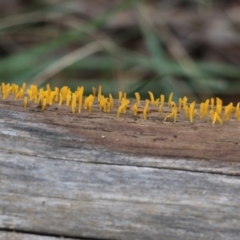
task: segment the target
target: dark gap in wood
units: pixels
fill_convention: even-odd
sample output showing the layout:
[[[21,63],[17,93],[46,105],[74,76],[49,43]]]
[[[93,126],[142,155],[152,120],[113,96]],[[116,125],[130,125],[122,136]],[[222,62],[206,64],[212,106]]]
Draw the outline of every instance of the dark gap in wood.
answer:
[[[102,163],[92,162],[88,162],[80,161],[78,162],[100,165],[120,166],[129,167],[149,168],[150,169],[167,170],[180,171],[185,172],[196,173],[200,173],[211,174],[218,175],[238,177],[240,176],[240,173],[225,173],[221,171],[211,171],[197,170],[193,170],[181,168],[167,167],[148,166],[135,165],[131,164],[127,165],[121,164],[114,164],[106,163],[100,162]],[[75,160],[71,160],[69,161],[73,161]]]
[[[35,231],[29,231],[25,230],[15,229],[1,228],[0,226],[0,231],[11,232],[15,233],[19,233],[33,235],[37,235],[47,237],[54,237],[62,239],[66,238],[71,239],[94,240],[114,240],[116,239],[112,239],[108,238],[109,239],[103,238],[87,237],[79,236],[75,236],[63,235],[51,233],[47,233]]]
[[[151,169],[168,170],[178,171],[196,173],[204,173],[209,174],[226,176],[235,177],[240,177],[240,172],[238,173],[225,173],[222,171],[212,170],[214,171],[206,170],[195,170],[180,168],[168,167],[148,166],[133,164],[127,163],[129,164],[123,163],[112,163],[104,162],[86,161],[82,161],[81,159],[77,160],[64,159],[58,158],[54,158],[48,157],[44,158],[41,156],[37,156],[40,158],[47,159],[51,159],[57,161],[76,162],[87,164],[104,165],[111,166],[130,167],[147,168]],[[20,153],[20,155],[30,156],[31,157],[33,155],[23,154]]]

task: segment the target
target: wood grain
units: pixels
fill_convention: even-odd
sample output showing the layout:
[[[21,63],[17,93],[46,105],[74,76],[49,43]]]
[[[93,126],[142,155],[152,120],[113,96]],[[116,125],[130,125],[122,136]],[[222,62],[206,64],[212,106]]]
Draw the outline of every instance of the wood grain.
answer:
[[[48,236],[44,236],[32,234],[21,233],[17,232],[12,232],[0,231],[0,239],[5,240],[70,240],[70,238],[56,237]],[[79,237],[78,239],[80,240]]]
[[[176,124],[165,122],[153,111],[146,122],[140,118],[135,118],[129,113],[116,120],[115,113],[105,114],[96,111],[89,115],[85,112],[73,115],[64,107],[53,106],[42,112],[35,106],[24,109],[18,101],[0,102],[0,114],[0,230],[13,230],[17,232],[41,233],[45,235],[96,239],[239,239],[240,231],[240,177],[239,149],[240,137],[239,122],[233,119],[221,126],[198,120],[192,125],[181,117]]]

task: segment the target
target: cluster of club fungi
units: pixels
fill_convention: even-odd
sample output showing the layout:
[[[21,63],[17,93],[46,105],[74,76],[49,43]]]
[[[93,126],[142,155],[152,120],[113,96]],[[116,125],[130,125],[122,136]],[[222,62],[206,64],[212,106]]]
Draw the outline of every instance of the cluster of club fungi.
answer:
[[[155,98],[152,92],[148,91],[149,95],[149,99],[146,99],[144,106],[140,100],[140,94],[135,91],[135,98],[134,102],[127,98],[127,94],[123,92],[119,91],[118,101],[117,105],[110,93],[106,98],[102,93],[102,86],[99,85],[98,89],[93,87],[92,92],[89,96],[84,97],[84,86],[78,87],[76,91],[72,92],[69,87],[65,86],[61,88],[55,87],[53,91],[48,83],[45,90],[42,88],[38,89],[37,85],[32,85],[28,88],[26,88],[26,83],[24,83],[20,86],[13,84],[9,84],[2,83],[0,89],[4,101],[12,94],[15,100],[23,99],[23,105],[26,109],[30,101],[33,102],[39,106],[41,106],[41,110],[44,111],[49,106],[56,104],[60,106],[64,104],[69,107],[72,113],[80,113],[83,109],[91,113],[93,109],[93,104],[97,102],[100,111],[107,113],[111,112],[115,110],[118,118],[123,114],[130,110],[132,111],[134,116],[141,115],[143,119],[147,119],[148,117],[150,106],[155,108],[160,116],[163,116],[163,107],[168,107],[169,110],[164,118],[164,121],[172,118],[174,123],[176,122],[181,111],[184,115],[192,124],[194,122],[194,118],[198,117],[200,119],[208,117],[213,124],[218,123],[221,125],[232,117],[240,121],[240,102],[235,107],[232,102],[225,106],[224,107],[220,98],[216,98],[207,99],[206,101],[196,105],[195,101],[188,103],[188,97],[179,98],[178,104],[173,101],[173,92],[168,97],[167,102],[165,102],[165,97],[162,93],[159,98]]]

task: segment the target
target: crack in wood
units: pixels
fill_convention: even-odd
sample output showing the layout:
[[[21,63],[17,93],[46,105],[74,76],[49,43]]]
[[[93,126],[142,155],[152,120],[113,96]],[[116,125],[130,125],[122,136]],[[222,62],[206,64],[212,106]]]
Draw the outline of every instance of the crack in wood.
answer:
[[[61,239],[66,239],[64,238],[71,239],[88,240],[114,240],[116,239],[108,238],[107,239],[105,238],[87,237],[81,236],[76,236],[57,234],[45,232],[32,231],[19,229],[15,228],[11,229],[7,228],[4,228],[0,227],[0,231],[2,231],[12,233],[19,233],[33,235],[41,236],[46,237],[53,237]]]

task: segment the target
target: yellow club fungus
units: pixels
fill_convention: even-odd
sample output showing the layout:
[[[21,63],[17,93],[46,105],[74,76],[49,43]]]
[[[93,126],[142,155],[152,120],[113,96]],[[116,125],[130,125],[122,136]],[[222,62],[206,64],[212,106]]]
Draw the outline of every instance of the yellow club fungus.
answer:
[[[121,112],[127,113],[126,112],[127,107],[130,102],[129,100],[125,99],[123,99],[123,100],[117,111],[117,117],[119,117]]]
[[[220,116],[222,112],[222,100],[221,99],[217,97],[216,100],[216,111],[218,114]]]
[[[37,104],[40,104],[41,100],[44,98],[44,94],[40,91],[37,101]]]
[[[11,92],[12,88],[13,87],[9,85],[11,84],[6,84],[2,83],[2,86],[3,98],[5,101],[8,97],[10,92]]]
[[[145,101],[145,106],[143,111],[143,115],[145,120],[147,119],[147,113],[150,102],[147,98]]]
[[[112,95],[113,94],[109,94],[109,99],[110,107],[109,111],[110,113],[110,109],[114,107],[114,101]]]
[[[195,114],[195,101],[191,103],[189,107],[189,119],[191,123],[193,123],[193,119]]]
[[[176,106],[176,104],[173,100],[170,105],[171,107],[172,108]]]
[[[31,89],[28,89],[27,92],[29,96],[30,99],[28,100],[32,101],[33,99],[33,93]]]
[[[59,88],[57,87],[55,87],[55,95],[54,102],[58,102],[59,100]]]
[[[67,95],[70,94],[71,96],[72,93],[70,89],[68,87],[67,94]]]
[[[119,102],[121,102],[123,97],[123,92],[121,91],[119,91],[118,96]]]
[[[59,106],[61,106],[63,101],[63,98],[62,93],[59,93]]]
[[[216,105],[220,104],[221,106],[222,104],[222,100],[221,99],[217,97],[216,100]]]
[[[173,97],[173,92],[171,92],[168,99],[168,106],[170,107]]]
[[[188,98],[185,96],[183,98],[183,103],[182,104],[184,110],[185,108],[186,107]]]
[[[89,114],[90,113],[92,112],[92,108],[94,100],[94,97],[91,93],[89,96],[85,98],[84,105],[84,109],[88,110]]]
[[[177,113],[178,109],[176,105],[175,104],[172,108],[172,109],[171,113],[167,115],[164,119],[165,122],[168,118],[169,118],[173,116],[174,120],[174,124],[177,120]]]
[[[68,93],[66,97],[66,106],[70,106],[71,98],[71,96],[72,98],[71,93]]]
[[[103,101],[105,101],[105,97],[103,96],[101,96],[99,102],[99,109],[101,112],[104,107],[105,102]]]
[[[92,111],[93,104],[93,100],[90,100],[88,103],[88,113],[91,113]],[[94,99],[94,98],[93,97],[93,99]]]
[[[110,99],[107,99],[106,108],[106,112],[110,112],[111,110],[111,103]]]
[[[136,102],[133,106],[132,111],[133,109],[133,115],[136,116],[137,116],[138,110],[138,103]]]
[[[212,122],[214,118],[214,110],[211,109],[209,112],[211,120]]]
[[[78,113],[81,113],[82,104],[83,100],[84,87],[82,85],[80,88],[79,86],[77,90],[78,94],[78,102],[79,108],[78,109]]]
[[[76,92],[71,92],[75,94],[76,98],[77,99],[78,99],[79,93],[78,91],[74,91]],[[76,99],[76,101],[77,101],[77,100]]]
[[[47,90],[49,94],[51,93],[51,89],[50,84],[47,84]]]
[[[94,97],[91,93],[86,99],[85,97],[84,105],[84,109],[88,109],[89,113],[92,111],[92,107],[94,99]]]
[[[50,93],[47,89],[46,91],[43,91],[44,96],[46,99],[48,104],[50,101]]]
[[[24,108],[28,107],[27,106],[27,104],[28,100],[26,95],[24,98]]]
[[[99,110],[102,111],[106,112],[107,110],[107,101],[109,100],[102,95],[100,99],[99,106]]]
[[[105,98],[105,103],[103,107],[103,112],[105,112],[106,114],[108,107],[108,98]]]
[[[42,106],[41,110],[44,111],[47,105],[47,99],[45,97],[42,102]]]
[[[159,98],[157,98],[154,103],[153,105],[157,107],[158,107],[159,103]]]
[[[205,117],[207,115],[209,107],[209,99],[207,99],[204,104],[204,112],[203,117]]]
[[[15,84],[13,84],[13,86],[12,91],[15,97],[17,96],[15,95],[17,95],[19,90],[19,86]]]
[[[164,106],[165,98],[165,97],[162,93],[160,96],[160,103],[162,107]]]
[[[98,90],[98,101],[100,101],[102,94],[102,85],[99,85]]]
[[[75,93],[72,93],[71,109],[72,113],[75,113],[76,112],[77,98]]]
[[[177,114],[178,110],[177,106],[174,106],[173,109],[174,115],[173,113],[174,120],[174,124],[177,120]]]
[[[236,111],[235,109],[236,113],[236,117],[238,117],[240,104],[239,101],[236,107]]]
[[[222,105],[221,104],[217,104],[216,107],[216,111],[219,116],[221,115],[222,111]]]
[[[90,100],[90,96],[89,96],[85,98],[84,103],[84,109],[86,110],[88,107],[88,103]]]
[[[214,98],[211,98],[211,110],[214,110],[214,106],[215,100]]]
[[[38,97],[38,87],[35,85],[31,85],[29,89],[32,91],[32,100],[36,103],[37,103]]]
[[[221,126],[222,124],[222,120],[218,113],[216,112],[214,112],[213,115],[212,124],[216,124],[215,123],[217,120],[220,124]],[[212,111],[212,110],[211,109],[211,111]]]
[[[6,87],[5,83],[2,83],[2,96],[3,94],[2,99],[5,100],[6,98]]]
[[[88,102],[90,101],[89,96],[85,98],[83,106],[85,107],[82,107],[86,110],[88,106]]]
[[[68,92],[68,87],[67,86],[63,86],[60,90],[60,92],[62,95],[62,102],[65,102],[66,100],[66,99]]]
[[[123,98],[126,99],[127,97],[127,93],[125,91],[123,94]]]
[[[121,104],[118,108],[117,113],[117,118],[121,117],[120,116],[120,114],[122,110],[122,106]]]
[[[153,93],[150,91],[148,91],[148,92],[150,96],[150,101],[153,106],[155,102]]]
[[[21,88],[18,93],[15,97],[15,100],[22,97],[24,94],[24,92],[22,88]]]
[[[125,113],[126,113],[128,105],[129,105],[130,101],[130,100],[124,98],[123,105],[123,107],[122,112]]]
[[[135,92],[136,102],[137,100],[137,105],[140,106],[140,98],[141,100],[140,95],[138,92]]]
[[[22,88],[23,92],[25,92],[26,84],[24,81],[22,84]]]
[[[179,98],[179,109],[180,111],[183,106],[183,99],[181,98]]]
[[[234,108],[233,107],[233,103],[232,102],[226,106],[225,107],[224,120],[227,121],[228,121],[231,115],[231,113],[232,113]]]
[[[55,91],[51,91],[50,94],[49,98],[48,101],[49,99],[48,104],[51,105],[52,105],[54,100],[55,94],[56,94]]]

